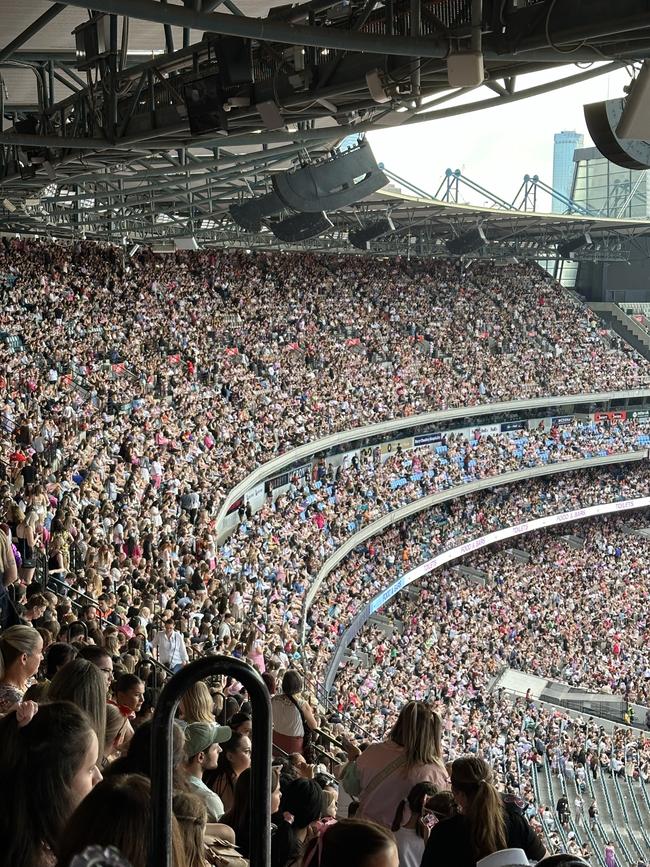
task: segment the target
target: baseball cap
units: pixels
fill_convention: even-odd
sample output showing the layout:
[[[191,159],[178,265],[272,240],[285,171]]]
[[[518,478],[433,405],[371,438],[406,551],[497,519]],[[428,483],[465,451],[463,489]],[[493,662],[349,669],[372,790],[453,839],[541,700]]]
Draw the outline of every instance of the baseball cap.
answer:
[[[228,741],[232,736],[232,729],[228,726],[220,726],[215,724],[198,722],[189,724],[185,730],[185,743],[187,755],[191,758],[201,752],[207,751],[211,745]]]
[[[496,852],[481,859],[477,863],[477,867],[528,867],[529,861],[524,851],[519,848],[510,848]]]

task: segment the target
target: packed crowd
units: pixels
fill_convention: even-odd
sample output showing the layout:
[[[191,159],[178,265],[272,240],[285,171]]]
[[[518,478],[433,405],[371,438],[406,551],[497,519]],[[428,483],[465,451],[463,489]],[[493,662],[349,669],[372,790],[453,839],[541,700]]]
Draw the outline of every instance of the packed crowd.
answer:
[[[382,621],[371,621],[357,637],[335,683],[337,719],[362,725],[370,738],[383,739],[403,706],[412,698],[433,704],[445,720],[444,751],[450,761],[467,753],[480,756],[491,764],[502,788],[523,800],[531,824],[558,850],[563,847],[576,854],[593,855],[594,837],[583,828],[592,806],[592,830],[596,830],[590,780],[604,772],[650,782],[650,737],[623,727],[613,733],[591,719],[585,720],[523,698],[514,699],[491,687],[506,667],[602,692],[619,693],[629,702],[647,703],[650,674],[644,649],[647,645],[648,539],[631,532],[631,525],[647,526],[642,514],[636,517],[595,519],[573,531],[584,535],[584,549],[575,549],[563,537],[568,528],[520,538],[518,547],[530,555],[529,563],[512,554],[504,543],[468,556],[461,563],[477,571],[466,573],[448,569],[424,578],[382,609]],[[545,761],[554,775],[563,775],[570,795],[570,809],[583,834],[562,838],[554,804],[539,802],[534,783],[535,772],[542,774]],[[638,722],[647,729],[650,719]]]
[[[67,867],[70,856],[87,842],[119,844],[138,867],[146,858],[140,830],[149,818],[149,724],[160,685],[160,663],[174,672],[199,652],[226,652],[255,664],[274,693],[275,747],[290,746],[274,778],[274,865],[299,864],[315,826],[327,842],[317,862],[325,867],[364,842],[359,867],[395,867],[394,843],[380,826],[392,823],[394,810],[378,815],[360,798],[364,819],[382,819],[379,826],[340,823],[324,837],[333,812],[331,778],[312,779],[315,770],[301,759],[308,730],[322,723],[315,701],[303,703],[291,666],[304,664],[298,636],[304,596],[328,555],[355,531],[384,514],[423,496],[511,470],[637,449],[643,429],[634,422],[570,423],[561,427],[468,437],[450,433],[431,447],[381,460],[376,453],[336,468],[325,461],[254,515],[242,505],[236,531],[220,545],[216,516],[228,490],[258,463],[332,431],[431,410],[522,397],[648,386],[649,366],[532,265],[494,267],[475,263],[461,274],[454,263],[414,266],[348,258],[190,254],[161,260],[145,251],[127,260],[121,251],[84,244],[65,246],[4,239],[0,245],[1,332],[0,423],[3,587],[0,642],[0,768],[13,780],[43,777],[44,783],[12,800],[5,786],[0,812],[9,829],[26,825],[45,799],[38,826],[0,854],[0,864]],[[438,509],[431,533],[424,519],[393,531],[351,556],[312,609],[307,628],[315,672],[319,671],[337,636],[359,603],[425,549],[435,551],[526,514],[540,514],[645,490],[641,473],[629,469],[604,478],[586,474],[576,484],[532,483],[502,495],[498,490]],[[247,848],[250,817],[242,818],[250,783],[250,708],[241,685],[226,679],[184,697],[176,740],[174,850],[175,867],[201,867],[217,854],[217,839]],[[450,776],[456,799],[499,818],[490,841],[476,839],[467,864],[513,837],[536,859],[544,852],[522,830],[510,805],[503,814],[491,782],[487,799],[474,798],[489,769],[460,763]],[[408,740],[405,723],[390,742],[407,751],[409,767],[429,755],[438,790],[450,785],[434,731],[428,744]],[[128,802],[133,826],[122,828],[119,805]],[[342,767],[356,764],[352,742]],[[40,586],[45,561],[48,584]]]
[[[402,576],[405,572],[436,555],[494,531],[542,517],[618,500],[646,496],[648,488],[648,470],[642,465],[564,474],[550,479],[539,479],[502,487],[452,500],[440,507],[429,509],[358,546],[328,577],[308,614],[309,641],[306,646],[310,667],[322,677],[340,635],[363,605]]]

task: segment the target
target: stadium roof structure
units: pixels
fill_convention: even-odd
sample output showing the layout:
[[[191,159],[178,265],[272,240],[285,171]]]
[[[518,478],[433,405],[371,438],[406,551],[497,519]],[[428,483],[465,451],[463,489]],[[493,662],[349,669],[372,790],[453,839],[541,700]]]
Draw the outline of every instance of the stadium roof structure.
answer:
[[[328,161],[343,138],[389,127],[410,125],[514,101],[597,76],[650,57],[650,2],[646,0],[510,0],[317,0],[283,5],[254,0],[82,0],[3,0],[0,60],[0,230],[66,237],[82,236],[116,242],[163,242],[190,236],[203,243],[278,246],[266,228],[248,234],[230,220],[229,205],[270,192],[272,179],[291,170]],[[368,199],[327,213],[333,227],[300,247],[337,249],[359,220],[389,207],[398,231],[370,243],[371,252],[432,252],[445,231],[447,238],[459,235],[468,223],[487,227],[505,249],[507,236],[535,236],[543,247],[574,229],[605,234],[627,233],[628,240],[644,233],[637,225],[591,219],[574,223],[564,218],[500,213],[376,193]],[[199,128],[188,112],[187,89],[199,81],[214,98],[210,123]],[[458,61],[464,76],[479,55],[484,59],[485,79],[482,86],[449,87],[449,69]],[[556,69],[553,82],[526,87],[526,74]]]

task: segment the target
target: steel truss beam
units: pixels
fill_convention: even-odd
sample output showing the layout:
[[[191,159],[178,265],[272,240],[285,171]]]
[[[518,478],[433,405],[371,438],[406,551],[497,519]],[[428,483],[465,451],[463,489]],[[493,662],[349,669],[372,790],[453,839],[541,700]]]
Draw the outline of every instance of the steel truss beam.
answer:
[[[8,60],[14,53],[19,48],[51,22],[55,18],[66,8],[66,4],[62,3],[56,3],[49,8],[30,25],[2,49],[0,49],[0,62]]]

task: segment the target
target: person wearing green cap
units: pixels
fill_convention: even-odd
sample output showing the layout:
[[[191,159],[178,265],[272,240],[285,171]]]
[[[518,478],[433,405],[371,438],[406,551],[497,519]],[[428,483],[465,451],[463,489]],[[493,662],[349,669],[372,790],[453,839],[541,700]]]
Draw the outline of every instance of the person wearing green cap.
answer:
[[[226,742],[231,738],[232,734],[230,727],[217,725],[209,723],[191,723],[185,729],[185,743],[187,759],[186,766],[188,781],[193,791],[204,801],[208,814],[208,822],[219,822],[225,811],[224,806],[220,798],[206,786],[202,779],[204,771],[216,768],[218,756],[221,751],[219,744]]]

